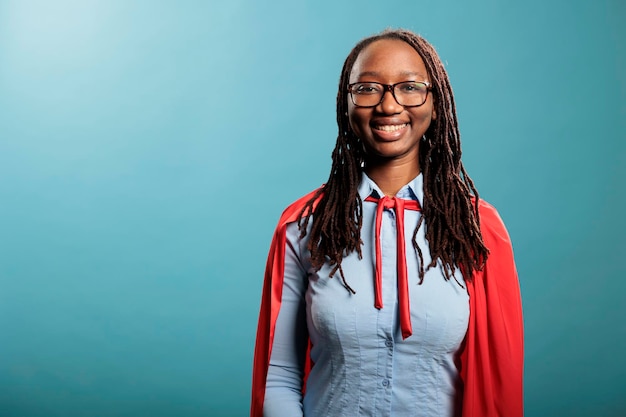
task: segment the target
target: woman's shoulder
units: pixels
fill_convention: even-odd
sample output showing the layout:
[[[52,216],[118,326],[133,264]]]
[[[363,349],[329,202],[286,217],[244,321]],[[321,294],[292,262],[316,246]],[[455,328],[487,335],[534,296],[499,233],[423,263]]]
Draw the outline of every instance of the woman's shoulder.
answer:
[[[510,242],[510,238],[507,230],[498,212],[494,206],[484,200],[480,199],[479,202],[480,227],[484,239],[491,241],[495,240],[500,241]]]
[[[289,205],[283,212],[279,220],[278,225],[279,226],[285,225],[292,222],[296,221],[308,202],[318,194],[318,198],[316,200],[313,204],[313,210],[321,195],[321,191],[323,186],[320,187],[312,191],[301,197]]]

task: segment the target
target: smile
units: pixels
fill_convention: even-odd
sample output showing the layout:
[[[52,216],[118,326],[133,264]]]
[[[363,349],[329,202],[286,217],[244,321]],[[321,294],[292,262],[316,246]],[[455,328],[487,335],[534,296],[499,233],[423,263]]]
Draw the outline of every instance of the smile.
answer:
[[[374,129],[383,131],[388,132],[394,132],[402,129],[408,126],[408,122],[403,124],[395,125],[382,125],[374,126]]]

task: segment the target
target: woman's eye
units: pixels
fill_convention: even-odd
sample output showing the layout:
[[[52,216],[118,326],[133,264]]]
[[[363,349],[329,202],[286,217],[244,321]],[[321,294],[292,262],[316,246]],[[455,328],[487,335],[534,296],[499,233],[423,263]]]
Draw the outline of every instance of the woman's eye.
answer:
[[[355,91],[358,94],[375,94],[379,92],[381,88],[374,84],[360,84],[362,85],[357,85]]]
[[[408,84],[404,84],[400,85],[400,91],[404,93],[411,93],[422,92],[424,89],[423,85],[418,83],[406,83]]]

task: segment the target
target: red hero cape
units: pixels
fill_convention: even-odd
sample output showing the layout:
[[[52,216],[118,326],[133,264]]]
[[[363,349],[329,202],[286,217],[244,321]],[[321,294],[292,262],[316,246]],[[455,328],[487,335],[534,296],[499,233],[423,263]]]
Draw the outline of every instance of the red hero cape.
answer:
[[[475,272],[471,281],[465,281],[469,295],[470,313],[467,335],[462,346],[460,372],[464,387],[462,417],[523,417],[523,324],[520,292],[510,239],[504,225],[495,208],[480,199],[479,206],[481,230],[485,244],[491,252],[483,270]],[[280,310],[282,296],[287,223],[296,221],[305,203],[312,197],[315,191],[296,201],[283,212],[273,237],[266,266],[254,357],[252,389],[251,417],[262,417],[266,380],[277,317]],[[311,365],[308,359],[305,380]]]

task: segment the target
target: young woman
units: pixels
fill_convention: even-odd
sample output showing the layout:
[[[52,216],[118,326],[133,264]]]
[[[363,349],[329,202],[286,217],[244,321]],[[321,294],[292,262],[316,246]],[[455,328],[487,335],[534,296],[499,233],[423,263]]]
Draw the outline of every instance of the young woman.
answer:
[[[519,287],[509,236],[495,209],[480,198],[461,161],[460,138],[452,90],[445,70],[433,47],[418,35],[398,29],[361,40],[349,54],[343,66],[337,98],[338,136],[328,183],[286,208],[276,229],[267,264],[255,353],[251,415],[255,417],[334,416],[461,416],[465,417],[522,416],[523,326]]]

